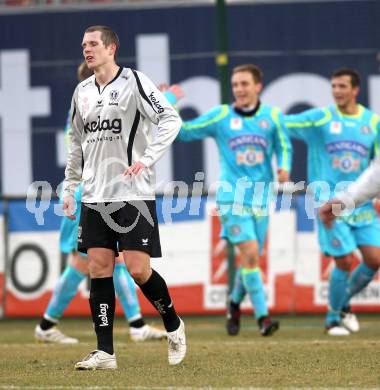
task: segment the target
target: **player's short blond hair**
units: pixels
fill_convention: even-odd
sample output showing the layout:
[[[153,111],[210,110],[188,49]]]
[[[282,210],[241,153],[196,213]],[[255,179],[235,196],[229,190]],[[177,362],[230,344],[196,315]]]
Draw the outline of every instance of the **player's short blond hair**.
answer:
[[[252,74],[253,78],[256,83],[262,83],[263,81],[263,73],[260,67],[254,64],[243,64],[233,68],[232,73],[233,76],[235,73],[244,72],[248,72]]]

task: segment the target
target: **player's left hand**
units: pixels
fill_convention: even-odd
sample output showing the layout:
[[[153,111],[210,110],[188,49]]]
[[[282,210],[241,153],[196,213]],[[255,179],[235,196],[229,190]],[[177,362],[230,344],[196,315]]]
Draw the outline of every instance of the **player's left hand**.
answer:
[[[124,176],[130,176],[137,175],[141,170],[146,169],[146,166],[142,163],[138,161],[137,162],[133,164],[124,172]]]
[[[289,172],[283,169],[278,169],[277,172],[277,176],[278,182],[282,183],[290,181],[289,180]]]
[[[323,224],[327,226],[327,227],[331,227],[331,226],[335,219],[343,209],[344,204],[340,200],[334,199],[332,199],[323,205],[319,210],[319,215]]]

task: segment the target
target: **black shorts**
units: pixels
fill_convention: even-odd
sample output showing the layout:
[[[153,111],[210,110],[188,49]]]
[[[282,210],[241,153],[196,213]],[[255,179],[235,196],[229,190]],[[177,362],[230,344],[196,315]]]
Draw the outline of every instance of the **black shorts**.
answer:
[[[157,217],[156,212],[156,204],[154,200],[149,200],[143,201],[139,201],[100,203],[83,203],[81,208],[80,223],[78,229],[78,250],[83,253],[87,253],[88,248],[109,248],[116,252],[124,250],[139,250],[147,253],[152,257],[162,257],[161,250]]]

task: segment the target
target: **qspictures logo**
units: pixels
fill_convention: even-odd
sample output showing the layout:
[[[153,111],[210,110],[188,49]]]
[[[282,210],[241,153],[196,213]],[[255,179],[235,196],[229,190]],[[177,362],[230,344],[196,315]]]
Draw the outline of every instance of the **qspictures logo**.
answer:
[[[100,116],[98,116],[98,120],[96,121],[86,122],[84,128],[84,132],[87,133],[93,133],[99,131],[112,131],[112,133],[117,134],[121,133],[122,125],[122,119],[118,118],[113,119],[112,121],[109,119],[100,120]]]

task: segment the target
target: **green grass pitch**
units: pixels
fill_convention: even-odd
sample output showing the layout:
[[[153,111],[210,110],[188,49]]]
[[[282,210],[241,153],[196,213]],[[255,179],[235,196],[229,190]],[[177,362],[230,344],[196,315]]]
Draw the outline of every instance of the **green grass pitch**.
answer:
[[[119,368],[115,371],[77,372],[72,369],[75,363],[96,347],[90,319],[64,319],[59,327],[62,331],[81,340],[78,345],[70,346],[38,344],[34,342],[33,333],[37,320],[0,320],[0,389],[140,389],[187,389],[298,388],[310,389],[355,388],[380,388],[380,317],[375,315],[360,315],[361,329],[359,333],[351,336],[331,338],[323,333],[323,318],[319,316],[282,316],[280,330],[272,337],[264,338],[259,335],[254,320],[246,314],[242,319],[241,333],[235,337],[226,336],[223,317],[184,317],[188,342],[188,354],[182,365],[172,367],[167,364],[167,341],[134,343],[129,340],[127,323],[122,319],[117,319],[115,325],[115,347]],[[161,324],[157,317],[151,320],[156,326]]]

